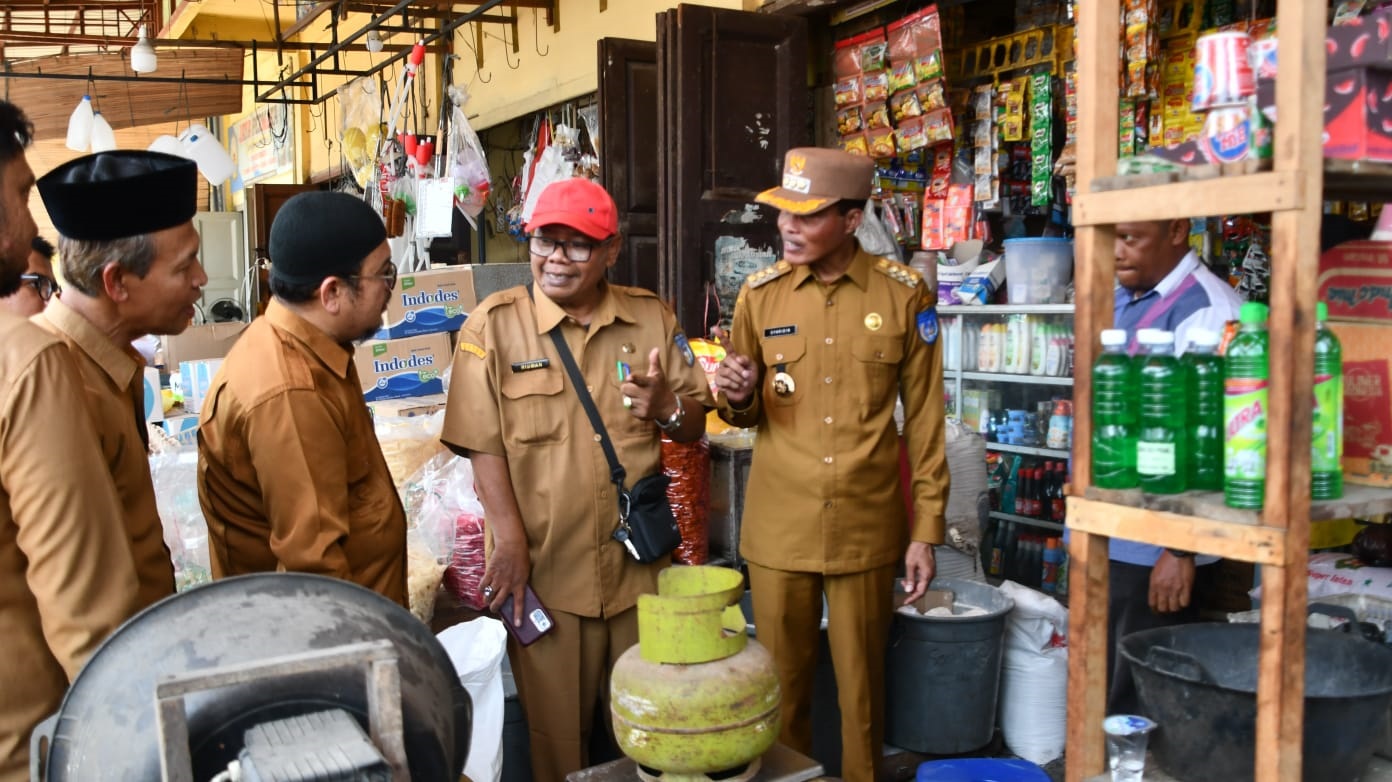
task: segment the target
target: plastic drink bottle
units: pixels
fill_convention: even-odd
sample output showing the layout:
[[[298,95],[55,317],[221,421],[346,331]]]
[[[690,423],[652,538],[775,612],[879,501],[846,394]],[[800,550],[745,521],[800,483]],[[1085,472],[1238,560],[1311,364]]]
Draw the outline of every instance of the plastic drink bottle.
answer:
[[[1267,306],[1256,302],[1247,302],[1240,307],[1238,331],[1229,344],[1224,357],[1224,411],[1225,423],[1224,486],[1225,504],[1234,508],[1260,509],[1263,503],[1267,448],[1268,370],[1268,337],[1266,329]]]
[[[1138,341],[1144,353],[1140,363],[1139,376],[1140,415],[1137,436],[1137,470],[1142,491],[1160,494],[1172,494],[1187,491],[1189,472],[1189,442],[1186,385],[1186,371],[1174,354],[1174,333],[1155,329],[1141,329],[1138,334]]]
[[[1190,490],[1221,491],[1223,487],[1224,415],[1224,379],[1223,360],[1216,352],[1221,335],[1206,329],[1196,328],[1189,332],[1189,347],[1181,360],[1188,370],[1190,425]]]
[[[1093,437],[1091,458],[1092,482],[1096,487],[1115,489],[1131,488],[1138,485],[1136,458],[1137,440],[1137,419],[1136,415],[1137,381],[1135,366],[1127,352],[1127,334],[1125,330],[1113,329],[1101,332],[1102,351],[1095,363],[1092,372],[1092,401]]]
[[[1059,567],[1062,563],[1064,555],[1060,539],[1055,537],[1049,537],[1046,542],[1042,557],[1041,590],[1046,593],[1057,593]]]
[[[1316,499],[1333,499],[1341,497],[1343,484],[1341,462],[1343,451],[1343,383],[1341,347],[1337,338],[1326,325],[1328,314],[1327,306],[1323,301],[1316,304],[1317,326],[1314,345],[1314,409],[1312,417],[1311,474],[1311,498]]]

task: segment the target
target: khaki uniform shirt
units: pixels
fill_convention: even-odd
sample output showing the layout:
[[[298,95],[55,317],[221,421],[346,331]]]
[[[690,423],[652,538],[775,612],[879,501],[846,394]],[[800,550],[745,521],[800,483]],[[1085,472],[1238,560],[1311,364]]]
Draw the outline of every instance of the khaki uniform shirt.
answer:
[[[104,639],[137,609],[137,577],[121,524],[120,505],[89,416],[82,414],[81,380],[68,351],[59,340],[24,319],[0,313],[0,635],[5,649],[0,658],[0,782],[28,781],[28,740],[32,727],[57,709],[71,679]]]
[[[377,439],[350,351],[275,300],[241,335],[213,380],[200,415],[198,483],[199,499],[208,524],[213,577],[279,570],[315,573],[352,581],[406,606],[406,526],[404,512]]]
[[[899,445],[894,417],[896,397],[902,397],[914,513],[912,541],[942,543],[949,478],[946,464],[941,353],[937,339],[936,296],[913,270],[859,250],[847,272],[831,285],[820,283],[808,267],[795,267],[783,261],[748,278],[737,299],[731,334],[735,350],[751,358],[759,372],[755,395],[747,410],[722,409],[721,416],[736,426],[758,426],[741,527],[741,554],[752,562],[775,569],[836,574],[860,571],[892,563],[904,554],[907,528],[898,459]]]
[[[524,286],[498,292],[481,303],[464,323],[454,361],[442,440],[454,447],[506,457],[527,540],[532,569],[529,581],[544,606],[589,618],[613,616],[636,605],[638,594],[655,592],[657,572],[668,563],[638,564],[611,536],[618,524],[617,499],[605,456],[547,332],[561,327],[626,473],[627,486],[660,469],[660,432],[651,420],[638,420],[623,407],[616,363],[627,362],[634,374],[646,373],[651,349],[660,348],[662,368],[673,391],[713,407],[709,386],[671,312],[651,291],[607,284],[607,293],[586,330],[537,289],[533,302]],[[705,410],[686,410],[686,415],[702,415]]]
[[[68,305],[56,298],[33,322],[61,339],[69,348],[83,380],[87,406],[98,435],[102,451],[120,498],[124,523],[140,583],[139,603],[142,608],[175,593],[175,577],[170,552],[165,544],[150,470],[144,417],[143,360],[130,346],[119,346]]]

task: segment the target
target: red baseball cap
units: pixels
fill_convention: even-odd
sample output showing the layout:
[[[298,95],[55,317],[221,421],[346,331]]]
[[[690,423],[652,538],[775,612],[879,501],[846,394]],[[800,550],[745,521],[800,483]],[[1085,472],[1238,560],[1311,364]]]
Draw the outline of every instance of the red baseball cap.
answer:
[[[598,241],[606,240],[618,232],[618,222],[616,204],[604,188],[596,182],[580,177],[554,181],[543,190],[525,227],[530,232],[548,225],[564,225]]]

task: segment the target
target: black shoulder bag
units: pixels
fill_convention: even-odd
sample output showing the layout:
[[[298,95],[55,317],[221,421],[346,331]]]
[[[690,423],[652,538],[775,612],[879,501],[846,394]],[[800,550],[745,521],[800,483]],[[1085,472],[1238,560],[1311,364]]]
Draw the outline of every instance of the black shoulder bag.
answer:
[[[650,563],[665,557],[681,543],[681,535],[667,498],[668,477],[661,472],[646,476],[637,481],[631,490],[625,489],[626,471],[619,461],[604,424],[588,390],[585,381],[558,327],[549,333],[579,399],[600,441],[618,497],[619,523],[612,537],[624,545],[632,557],[640,563]]]

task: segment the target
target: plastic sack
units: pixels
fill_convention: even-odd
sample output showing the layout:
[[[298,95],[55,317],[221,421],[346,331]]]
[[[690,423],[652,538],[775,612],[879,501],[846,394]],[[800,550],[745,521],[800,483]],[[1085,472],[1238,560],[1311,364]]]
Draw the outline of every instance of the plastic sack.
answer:
[[[573,164],[564,159],[562,151],[554,144],[546,147],[540,154],[530,180],[521,216],[524,225],[529,221],[541,194],[551,183],[572,177]]]
[[[453,106],[450,123],[450,135],[448,148],[450,152],[448,175],[455,180],[455,205],[465,217],[473,229],[477,230],[477,216],[481,213],[491,190],[491,181],[485,152],[477,135],[468,122],[463,107],[468,98],[468,94],[456,87],[450,87],[450,95]]]
[[[170,551],[175,573],[176,590],[180,592],[211,581],[210,558],[207,527],[197,493],[197,449],[193,446],[182,446],[151,455],[149,459],[158,512],[162,523],[164,540]]]
[[[448,549],[443,552],[443,585],[462,604],[475,610],[485,610],[486,604],[480,592],[486,565],[484,546],[485,525],[483,508],[474,490],[472,467],[468,459],[444,452],[430,459],[409,482],[403,494],[409,520],[431,540],[438,541],[451,540]]]
[[[899,261],[903,260],[902,247],[895,241],[893,233],[885,223],[880,215],[879,205],[873,197],[866,201],[863,220],[856,231],[856,238],[867,253]]]
[[[416,416],[382,416],[374,419],[374,428],[380,446],[395,485],[400,492],[408,480],[432,458],[447,451],[439,440],[442,431],[444,414],[443,410],[428,415]]]
[[[436,636],[449,656],[461,683],[468,693],[472,702],[472,733],[467,761],[462,773],[473,782],[497,782],[501,779],[503,760],[502,735],[505,708],[502,674],[502,663],[506,650],[506,631],[501,622],[495,619],[484,617],[450,627]]]
[[[1019,757],[1042,765],[1062,756],[1066,739],[1068,664],[1067,639],[1068,611],[1053,598],[1011,581],[1004,581],[999,588],[1014,601],[1014,608],[1007,618],[1001,679],[1000,724],[1005,743]]]
[[[951,481],[946,508],[946,544],[974,560],[978,560],[983,524],[989,516],[989,508],[984,439],[956,419],[946,419],[946,455]]]
[[[338,91],[340,100],[342,120],[339,133],[342,154],[359,187],[366,188],[373,179],[376,172],[376,161],[381,138],[381,99],[375,80],[370,77],[360,77],[342,86]]]
[[[709,557],[708,523],[710,500],[709,494],[710,462],[709,446],[704,438],[695,442],[678,443],[663,437],[661,441],[661,460],[663,471],[670,480],[667,491],[668,500],[681,535],[681,541],[672,555],[675,563],[690,565],[705,565]]]

